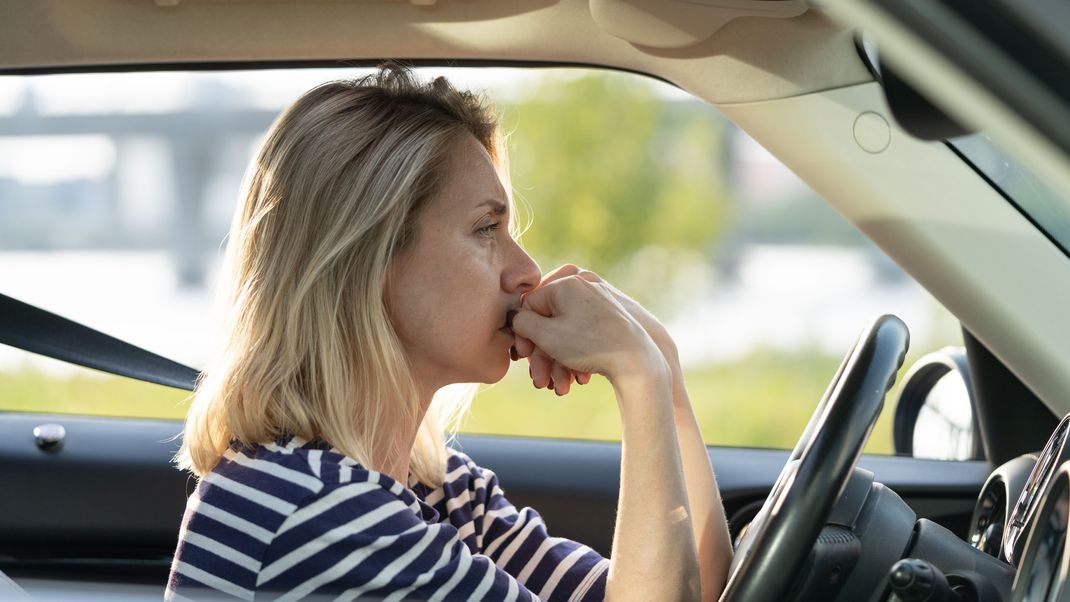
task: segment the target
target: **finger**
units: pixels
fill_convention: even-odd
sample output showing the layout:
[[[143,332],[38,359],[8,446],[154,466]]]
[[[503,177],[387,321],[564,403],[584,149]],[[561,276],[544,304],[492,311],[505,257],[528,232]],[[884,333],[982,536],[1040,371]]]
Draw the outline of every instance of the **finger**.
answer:
[[[572,372],[562,364],[554,362],[552,366],[552,375],[555,393],[560,396],[566,394],[572,379]]]
[[[570,375],[569,383],[571,384],[573,382],[578,382],[578,378],[579,372],[574,370],[569,369]]]
[[[534,346],[538,346],[540,338],[556,330],[555,320],[547,316],[553,316],[551,302],[547,297],[535,297],[535,304],[530,305],[526,302],[513,318],[512,327],[514,334],[531,342]],[[518,346],[518,352],[522,350]]]
[[[533,383],[536,388],[547,388],[552,378],[551,372],[554,361],[543,352],[537,349],[529,358],[529,363],[530,373]]]
[[[575,380],[575,373],[569,370],[569,376],[565,383],[564,391],[562,391],[562,395],[567,395],[571,388],[572,384]]]
[[[598,283],[603,282],[601,278],[594,272],[580,268],[575,275],[586,280],[590,282]]]
[[[556,298],[558,291],[557,282],[531,291],[523,296],[522,306],[514,316],[513,321],[513,331],[528,337],[528,331],[523,330],[525,313],[534,312],[541,316],[546,317],[556,315]],[[518,320],[521,324],[518,330]]]
[[[582,271],[578,266],[570,263],[567,263],[560,266],[542,277],[540,283],[540,287],[548,283],[568,276],[575,275]]]
[[[523,358],[529,357],[533,353],[536,348],[535,344],[531,340],[515,334],[514,346],[517,352],[518,357]]]

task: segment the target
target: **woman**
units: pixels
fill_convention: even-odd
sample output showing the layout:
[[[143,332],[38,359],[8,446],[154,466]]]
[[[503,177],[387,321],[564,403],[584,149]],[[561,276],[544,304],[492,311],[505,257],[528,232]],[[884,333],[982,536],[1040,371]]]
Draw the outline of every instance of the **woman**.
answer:
[[[179,464],[201,478],[187,506],[167,590],[170,599],[211,597],[443,599],[717,599],[723,586],[731,552],[719,495],[687,396],[672,341],[654,317],[592,273],[568,265],[541,279],[538,267],[514,240],[505,156],[494,115],[477,96],[453,89],[442,77],[423,85],[403,68],[389,67],[361,81],[327,83],[301,96],[274,124],[250,171],[244,202],[235,217],[228,246],[229,302],[222,351],[200,383],[187,420]],[[623,428],[621,490],[612,556],[608,561],[583,544],[549,536],[538,512],[509,504],[494,473],[445,445],[443,435],[465,411],[470,395],[446,396],[450,383],[494,383],[505,375],[511,359],[528,358],[534,385],[565,394],[575,378],[585,383],[593,372],[609,378],[618,398]]]

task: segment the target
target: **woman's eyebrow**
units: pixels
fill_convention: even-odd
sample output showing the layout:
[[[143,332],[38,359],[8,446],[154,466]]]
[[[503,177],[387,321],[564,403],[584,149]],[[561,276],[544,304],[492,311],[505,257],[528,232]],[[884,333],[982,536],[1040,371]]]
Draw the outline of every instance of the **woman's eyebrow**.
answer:
[[[489,206],[494,215],[499,216],[505,215],[508,211],[508,206],[504,203],[496,199],[488,199],[478,204],[477,207]]]

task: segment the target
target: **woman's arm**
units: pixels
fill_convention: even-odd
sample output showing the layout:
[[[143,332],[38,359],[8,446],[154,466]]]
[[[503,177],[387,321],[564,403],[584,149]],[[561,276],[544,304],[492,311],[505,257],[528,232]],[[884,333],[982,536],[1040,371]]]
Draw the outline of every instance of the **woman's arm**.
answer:
[[[691,509],[693,536],[696,545],[701,578],[702,601],[717,601],[726,584],[733,553],[723,504],[704,441],[688,396],[676,346],[662,325],[639,305],[618,291],[619,299],[649,334],[671,369],[672,392],[674,420],[684,474],[689,505]]]
[[[692,520],[671,403],[671,373],[665,361],[655,349],[647,371],[639,370],[622,378],[612,379],[620,408],[622,427],[622,450],[620,494],[606,592],[606,600],[699,600],[701,588],[693,538]]]
[[[691,522],[701,579],[702,601],[718,601],[726,584],[733,553],[723,504],[704,440],[688,396],[676,346],[662,326],[651,316],[632,301],[627,307],[650,335],[671,369],[672,394],[674,422],[691,515]]]
[[[569,276],[575,276],[604,285],[649,335],[671,369],[673,418],[692,517],[693,538],[696,543],[701,577],[703,600],[717,600],[725,586],[733,553],[721,498],[703,439],[687,393],[676,347],[664,326],[638,303],[593,273],[567,263],[544,277],[542,285]],[[536,388],[550,378],[552,359],[536,356],[532,356],[533,380]],[[555,363],[553,376],[564,384],[563,388],[566,393],[572,380],[561,375]],[[580,376],[580,383],[590,376]]]
[[[707,601],[717,601],[725,587],[733,553],[722,501],[705,444],[686,390],[682,371],[674,349],[670,349],[666,358],[672,369],[672,390],[674,419],[687,490],[687,495],[692,516],[692,525],[702,583],[702,600]]]
[[[577,278],[566,278],[544,285],[524,295],[524,304],[512,321],[514,331],[529,343],[519,345],[518,353],[526,358],[535,346],[546,351],[556,361],[572,370],[604,374],[615,390],[621,416],[622,434],[621,484],[613,546],[606,585],[607,600],[698,600],[701,596],[701,584],[672,402],[672,371],[665,358],[647,332],[614,297],[605,285]]]

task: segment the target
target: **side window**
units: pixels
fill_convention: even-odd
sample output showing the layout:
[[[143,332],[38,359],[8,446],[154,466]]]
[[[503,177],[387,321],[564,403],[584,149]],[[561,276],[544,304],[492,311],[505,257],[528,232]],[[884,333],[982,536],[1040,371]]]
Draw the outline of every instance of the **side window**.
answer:
[[[534,210],[534,221],[522,240],[546,271],[568,260],[595,270],[652,310],[664,322],[678,346],[692,404],[708,445],[790,448],[794,445],[834,372],[866,322],[881,313],[897,313],[911,327],[913,352],[906,365],[929,349],[962,344],[958,322],[923,289],[768,152],[706,104],[666,84],[629,74],[588,71],[546,75],[535,87],[508,102],[514,189]],[[532,436],[619,440],[620,430],[616,400],[607,382],[598,378],[560,398],[551,391],[533,389],[524,363],[514,365],[505,379],[481,392],[463,426],[467,432]],[[870,453],[891,453],[891,406],[886,408],[868,446]]]
[[[632,74],[596,70],[442,69],[423,72],[446,75],[459,85],[486,90],[499,107],[509,136],[512,183],[526,230],[520,240],[546,271],[568,260],[594,270],[649,307],[666,325],[679,347],[692,403],[709,444],[772,447],[792,446],[840,360],[867,319],[885,311],[901,315],[911,328],[915,350],[960,343],[956,321],[877,249],[765,151],[707,105],[666,84]],[[207,361],[214,323],[213,300],[222,247],[245,168],[260,139],[279,111],[302,92],[323,81],[360,74],[351,69],[282,71],[100,74],[0,78],[0,291],[199,368]],[[0,346],[0,410],[175,419],[185,415],[187,393],[86,370]],[[517,363],[501,383],[483,388],[462,425],[463,432],[612,440],[621,437],[616,401],[606,381],[597,378],[560,399],[550,391],[533,389],[524,363]],[[869,450],[891,451],[887,408]]]

